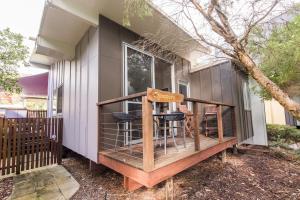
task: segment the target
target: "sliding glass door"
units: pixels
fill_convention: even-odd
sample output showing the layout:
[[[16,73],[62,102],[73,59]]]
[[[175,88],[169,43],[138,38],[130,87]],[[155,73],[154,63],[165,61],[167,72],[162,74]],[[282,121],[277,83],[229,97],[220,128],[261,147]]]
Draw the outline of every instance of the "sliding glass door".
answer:
[[[123,48],[124,52],[124,96],[146,91],[148,87],[160,89],[166,91],[172,91],[171,70],[172,64],[159,58],[156,58],[147,52],[141,51],[130,45],[124,44]],[[134,99],[136,100],[127,101],[124,106],[124,111],[129,112],[141,111],[142,109],[141,99]],[[162,112],[170,109],[170,104],[159,104],[158,106],[154,104],[154,108],[158,112]],[[133,134],[133,143],[141,141],[137,132]],[[128,145],[128,136],[126,142]]]
[[[125,96],[137,93],[146,91],[148,87],[155,87],[154,80],[154,57],[144,52],[138,50],[128,45],[124,45],[124,86]],[[125,110],[130,113],[133,112],[141,112],[142,108],[141,99],[134,99],[136,100],[127,101],[125,105]],[[136,130],[133,134],[133,139],[132,143],[136,143],[141,141],[141,133]],[[126,143],[128,143],[128,137],[126,137]]]

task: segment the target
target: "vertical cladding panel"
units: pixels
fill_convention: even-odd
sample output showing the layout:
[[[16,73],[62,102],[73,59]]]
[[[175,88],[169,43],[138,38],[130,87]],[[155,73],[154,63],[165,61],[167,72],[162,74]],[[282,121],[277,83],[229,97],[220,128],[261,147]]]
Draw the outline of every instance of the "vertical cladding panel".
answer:
[[[235,111],[236,129],[237,133],[241,133],[242,129],[241,128],[241,119],[240,110],[242,109],[239,100],[239,94],[240,96],[238,89],[237,76],[237,72],[234,66],[233,65],[231,70],[232,72],[232,89],[233,101],[233,105],[235,105]],[[240,134],[238,134],[238,141],[240,137]]]
[[[220,68],[218,67],[214,67],[210,68],[211,73],[211,77],[212,93],[212,100],[215,101],[221,102],[222,100],[222,91],[220,85],[221,87],[221,81],[220,76],[221,78],[220,72]]]
[[[65,61],[67,62],[64,62],[64,70],[63,75],[64,81],[63,88],[64,86],[63,95],[63,118],[64,118],[63,122],[64,124],[63,129],[64,127],[63,141],[66,141],[64,145],[69,148],[72,146],[72,142],[69,138],[71,133],[69,128],[70,126],[70,94],[71,89],[70,80],[71,76],[70,71],[70,67],[71,63],[69,61]]]
[[[70,119],[69,128],[70,134],[68,135],[68,139],[71,143],[69,148],[77,152],[78,150],[76,147],[77,137],[76,139],[75,123],[76,125],[75,120],[76,115],[75,113],[76,107],[75,103],[76,97],[76,60],[75,60],[71,62],[70,71],[70,111],[70,116],[69,121]],[[64,143],[66,142],[65,140]]]
[[[253,128],[251,118],[251,111],[246,112],[244,109],[242,87],[243,82],[246,78],[243,72],[234,69],[230,61],[226,63],[220,64],[212,67],[195,72],[191,76],[191,96],[195,98],[200,98],[200,99],[220,101],[225,103],[232,104],[236,106],[236,116],[238,139],[240,142],[248,138],[253,136]],[[224,130],[225,134],[231,134],[232,130],[231,123],[231,117],[230,113],[226,107],[225,107],[223,111],[223,122]]]
[[[98,41],[99,35],[99,29],[91,28],[89,31],[89,56],[88,58],[89,66],[87,71],[88,75],[88,80],[87,85],[88,89],[87,94],[88,95],[87,102],[87,135],[88,133],[87,142],[87,153],[92,161],[97,161],[98,149],[98,141],[97,118],[97,110],[96,104],[98,101],[98,81],[99,59],[98,55],[99,51]]]
[[[232,85],[231,79],[232,79],[231,75],[231,71],[230,62],[228,62],[220,65],[221,82],[222,94],[222,102],[226,103],[231,104],[233,103],[232,94],[232,89],[231,85]]]
[[[200,87],[201,89],[200,81],[200,77],[199,72],[196,72],[192,74],[191,77],[191,97],[194,98],[198,98],[199,100],[201,92]]]
[[[243,140],[247,139],[247,133],[248,135],[246,120],[246,114],[244,108],[243,92],[242,89],[243,80],[243,76],[242,72],[238,72],[237,77],[238,95],[239,93],[238,97],[240,109],[241,128],[241,129],[239,141],[243,141]]]
[[[210,69],[204,69],[206,70],[202,70],[200,74],[200,81],[201,91],[200,98],[206,100],[211,100],[212,98],[212,86]]]
[[[50,67],[48,79],[48,97],[47,112],[48,110],[47,114],[49,118],[51,115],[51,111],[50,113],[52,106],[52,92],[53,76],[53,66],[51,65]]]
[[[225,62],[227,63],[220,64],[218,68],[219,68],[220,72],[221,94],[222,92],[222,102],[230,104],[233,104],[232,85],[232,77],[231,62]],[[228,107],[224,107],[223,112],[223,122],[224,134],[226,135],[230,135],[232,132],[232,128],[231,119],[232,121],[230,109]]]
[[[85,34],[81,41],[80,49],[81,55],[81,62],[80,67],[81,69],[80,74],[81,72],[80,79],[80,93],[79,98],[80,104],[79,113],[80,113],[79,117],[79,121],[80,127],[79,126],[80,140],[80,144],[79,146],[81,154],[86,155],[86,138],[87,134],[86,130],[87,120],[87,96],[88,68],[88,40],[88,34]]]
[[[80,111],[81,101],[80,103],[81,97],[80,91],[81,77],[81,53],[80,49],[81,43],[79,43],[76,48],[76,56],[77,54],[76,61],[76,66],[75,91],[75,125],[74,123],[76,138],[76,148],[78,151],[78,153],[82,154],[82,152],[80,152],[80,139],[81,141],[80,126],[82,125],[80,122],[80,115],[81,115]]]

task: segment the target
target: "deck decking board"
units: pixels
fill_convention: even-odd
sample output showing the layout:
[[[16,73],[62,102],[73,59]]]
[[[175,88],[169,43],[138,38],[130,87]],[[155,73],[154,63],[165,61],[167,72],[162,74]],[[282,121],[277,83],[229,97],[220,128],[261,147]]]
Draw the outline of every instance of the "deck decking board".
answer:
[[[161,154],[156,154],[155,165],[153,171],[147,172],[143,170],[143,163],[142,159],[138,159],[130,156],[127,157],[125,152],[123,154],[113,151],[107,151],[99,152],[99,163],[100,163],[116,171],[138,183],[139,183],[147,187],[152,187],[160,182],[165,180],[190,167],[236,144],[237,144],[237,138],[233,137],[224,137],[223,142],[219,143],[217,138],[211,138],[201,135],[200,136],[200,151],[195,151],[194,143],[190,141],[194,139],[189,137],[188,141],[187,148],[180,148],[180,151],[178,151],[173,147],[168,147],[168,155]],[[141,145],[134,145],[134,148],[141,148]]]

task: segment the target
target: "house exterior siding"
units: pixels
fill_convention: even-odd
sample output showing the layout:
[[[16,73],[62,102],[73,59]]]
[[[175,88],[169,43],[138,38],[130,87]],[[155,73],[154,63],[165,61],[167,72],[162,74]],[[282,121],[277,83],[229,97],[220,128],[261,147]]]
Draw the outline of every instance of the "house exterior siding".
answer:
[[[242,86],[243,82],[247,81],[247,76],[241,71],[237,70],[235,66],[229,61],[201,70],[197,71],[191,74],[191,97],[206,100],[222,102],[228,104],[235,105],[235,110],[237,127],[237,134],[239,142],[241,142],[253,136],[253,128],[252,123],[251,110],[244,110],[244,104],[243,99]],[[225,114],[228,112],[224,112],[223,120],[224,134],[226,135],[230,135],[232,131],[231,120],[232,120],[230,114]],[[202,105],[201,110],[203,114],[204,110]],[[222,109],[228,109],[227,107]]]
[[[62,85],[63,87],[63,107],[61,115],[64,119],[64,124],[63,145],[68,148],[96,162],[97,158],[98,144],[97,119],[96,104],[98,101],[98,76],[99,72],[98,41],[98,37],[99,29],[91,27],[84,35],[76,46],[76,53],[75,58],[71,61],[61,61],[54,64],[50,67],[49,86],[49,101],[48,105],[49,115],[52,116],[53,97],[55,89]]]

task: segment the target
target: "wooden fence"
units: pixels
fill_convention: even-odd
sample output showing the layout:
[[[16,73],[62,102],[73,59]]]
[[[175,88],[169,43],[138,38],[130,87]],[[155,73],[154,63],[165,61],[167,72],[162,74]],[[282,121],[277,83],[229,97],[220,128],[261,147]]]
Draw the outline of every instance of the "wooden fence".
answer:
[[[63,129],[63,118],[19,118],[11,119],[0,118],[0,174],[5,175],[12,173],[18,174],[22,171],[53,164],[61,164],[62,139]]]
[[[27,110],[27,118],[47,118],[47,110]]]

